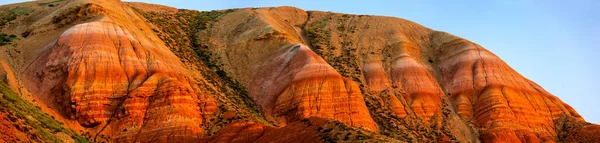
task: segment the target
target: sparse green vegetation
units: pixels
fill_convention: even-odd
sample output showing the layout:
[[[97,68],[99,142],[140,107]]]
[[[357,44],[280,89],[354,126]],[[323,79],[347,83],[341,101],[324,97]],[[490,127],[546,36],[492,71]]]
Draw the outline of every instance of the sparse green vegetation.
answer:
[[[331,19],[334,14],[333,13],[329,13],[325,18],[319,20],[319,21],[311,23],[307,28],[306,32],[309,39],[310,44],[314,49],[317,54],[321,55],[324,53],[322,53],[325,49],[327,47],[330,45],[329,40],[330,39],[329,30],[325,29],[329,20]]]
[[[20,98],[6,83],[0,82],[0,92],[2,95],[0,99],[0,108],[4,108],[3,111],[9,112],[15,115],[17,119],[25,121],[26,125],[18,125],[21,126],[30,126],[36,139],[46,142],[59,142],[61,141],[54,136],[55,133],[61,132],[71,136],[75,141],[80,142],[89,142],[87,139],[64,127],[62,123],[57,121],[51,116],[45,113],[38,107]],[[20,129],[24,129],[24,131],[29,131],[24,127],[20,127]]]
[[[190,31],[189,35],[192,43],[192,48],[201,59],[209,68],[209,69],[213,70],[216,74],[227,86],[221,86],[221,91],[228,91],[227,88],[232,89],[233,95],[227,95],[227,98],[235,104],[251,112],[252,116],[258,120],[258,121],[267,125],[272,125],[272,123],[268,122],[260,113],[254,105],[253,101],[248,94],[247,90],[245,88],[242,84],[228,76],[226,71],[222,70],[221,68],[212,56],[209,50],[208,52],[209,45],[205,43],[203,39],[199,39],[198,34],[199,33],[205,30],[210,34],[210,28],[212,27],[212,23],[222,16],[228,13],[234,12],[236,9],[227,9],[229,10],[209,11],[203,11],[198,13],[197,15],[193,16],[188,27],[190,27]]]
[[[4,34],[0,34],[0,46],[2,46],[7,45],[13,43],[11,42],[17,39],[17,36],[12,34],[10,35]]]
[[[8,11],[11,13],[17,16],[23,15],[33,12],[34,10],[33,8],[25,7],[18,7],[14,8]]]
[[[306,34],[309,40],[308,40],[314,52],[321,56],[325,60],[343,76],[358,82],[363,79],[362,76],[361,70],[356,68],[360,66],[358,60],[360,54],[358,50],[357,45],[353,45],[353,39],[349,38],[356,30],[356,26],[350,22],[353,16],[346,14],[337,14],[329,12],[327,13],[315,13],[311,14],[309,22],[305,27]],[[338,40],[339,44],[331,42]]]
[[[192,19],[189,25],[191,34],[189,34],[192,44],[193,48],[197,49],[200,45],[200,41],[197,40],[200,40],[196,37],[197,35],[196,34],[203,30],[208,29],[210,28],[211,24],[211,22],[213,22],[220,17],[228,13],[235,11],[235,9],[227,9],[229,10],[225,10],[215,11],[217,10],[209,11],[203,11],[192,17]]]
[[[14,20],[19,16],[24,15],[26,15],[36,10],[28,7],[16,7],[14,8],[9,10],[2,15],[0,15],[1,16],[0,23],[0,27],[1,27],[9,23]]]
[[[263,123],[267,125],[273,125],[263,117],[255,106],[247,91],[243,85],[228,75],[221,67],[218,57],[212,54],[209,49],[211,45],[206,42],[208,37],[202,35],[201,33],[210,35],[210,31],[213,23],[223,16],[227,14],[235,11],[235,9],[223,10],[205,11],[185,10],[181,9],[175,14],[152,12],[130,7],[135,11],[146,18],[150,22],[157,26],[158,29],[152,29],[166,44],[183,62],[191,65],[195,65],[197,70],[210,79],[209,83],[217,87],[216,91],[212,91],[218,99],[225,101],[219,103],[218,107],[222,112],[227,111],[234,110],[238,113],[237,117],[226,119],[217,114],[217,117],[208,120],[215,126],[207,126],[207,128],[218,128],[236,120],[252,118],[259,122]],[[200,67],[208,67],[207,69]]]

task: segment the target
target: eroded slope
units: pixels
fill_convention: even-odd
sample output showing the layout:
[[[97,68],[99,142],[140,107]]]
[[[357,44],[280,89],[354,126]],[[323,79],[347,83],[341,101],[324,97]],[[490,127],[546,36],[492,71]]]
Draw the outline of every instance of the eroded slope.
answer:
[[[65,1],[31,2],[1,7],[10,10],[27,10],[27,14],[20,15],[1,27],[3,33],[22,35],[13,39],[0,54],[0,77],[25,100],[42,105],[40,109],[54,115],[68,127],[79,131],[66,133],[74,137],[81,133],[94,142],[165,142],[169,141],[198,142],[334,142],[350,141],[393,142],[397,141],[418,142],[518,142],[592,141],[597,140],[598,125],[586,123],[573,109],[533,82],[521,76],[495,55],[474,43],[447,33],[432,30],[412,22],[398,18],[344,14],[303,10],[291,7],[237,9],[205,12],[178,9],[151,4],[104,1],[73,0]],[[25,139],[26,134],[2,136],[6,140]]]
[[[261,110],[267,117],[274,113],[272,105],[278,103],[269,95],[287,95],[286,79],[281,77],[276,80],[263,80],[278,74],[277,66],[266,68],[261,64],[270,62],[276,56],[285,57],[280,51],[288,49],[289,45],[301,43],[309,46],[343,76],[358,83],[371,114],[380,127],[380,131],[403,140],[433,140],[517,142],[559,141],[554,121],[562,115],[581,120],[580,116],[570,107],[532,82],[521,76],[492,53],[471,42],[449,34],[432,30],[406,20],[384,17],[351,15],[320,12],[308,12],[288,7],[279,8],[243,9],[219,18],[207,32],[198,34],[206,45],[206,50],[228,74],[244,83]],[[285,63],[287,58],[275,58],[277,62]],[[277,81],[278,84],[271,85],[268,81]],[[295,72],[283,70],[286,74]],[[258,78],[261,84],[254,82]],[[261,72],[269,71],[270,75]]]

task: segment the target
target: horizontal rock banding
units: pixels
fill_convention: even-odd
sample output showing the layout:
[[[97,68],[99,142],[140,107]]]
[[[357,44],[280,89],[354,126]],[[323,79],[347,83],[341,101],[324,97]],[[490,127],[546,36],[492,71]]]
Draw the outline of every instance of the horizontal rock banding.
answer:
[[[107,129],[100,132],[113,137],[118,141],[164,141],[171,139],[186,140],[190,141],[200,139],[203,133],[201,125],[203,114],[209,114],[217,109],[213,100],[204,95],[198,94],[190,83],[192,79],[185,71],[180,62],[160,48],[140,40],[122,26],[107,19],[102,21],[86,23],[74,26],[63,33],[53,46],[49,50],[46,59],[41,58],[36,62],[43,63],[43,68],[34,67],[30,70],[35,70],[44,89],[51,88],[49,95],[56,97],[67,115],[76,120],[85,127],[94,127],[100,125]],[[117,118],[116,122],[109,122],[110,118]]]
[[[18,19],[6,30],[10,33],[24,33],[30,37],[17,40],[18,47],[11,46],[4,52],[0,52],[0,78],[26,97],[29,91],[40,100],[69,119],[56,118],[89,134],[94,142],[311,142],[362,141],[383,142],[381,135],[400,141],[433,142],[513,142],[594,141],[599,127],[585,122],[574,110],[533,82],[521,76],[498,57],[472,42],[441,32],[435,31],[406,20],[396,18],[311,11],[290,7],[241,9],[207,12],[183,10],[140,3],[124,4],[118,1],[58,1],[59,6],[40,8],[35,1],[26,4],[36,6],[36,12]],[[13,123],[3,122],[1,128],[14,131]],[[3,139],[14,141],[13,135],[3,135]],[[27,60],[25,69],[16,63]],[[22,55],[39,57],[35,59],[18,57]],[[184,61],[189,69],[196,72],[189,72],[180,61]],[[247,100],[253,100],[255,107],[251,107]],[[0,120],[11,120],[0,114]],[[251,98],[246,97],[246,88]]]
[[[371,90],[378,92],[389,88],[392,87],[389,79],[385,73],[384,69],[383,69],[381,60],[374,60],[370,61],[366,61],[363,65],[363,70],[367,84]]]
[[[535,84],[518,74],[505,63],[497,57],[486,50],[465,40],[451,36],[445,35],[447,37],[439,36],[443,40],[439,47],[442,52],[440,56],[440,69],[443,76],[443,82],[446,90],[451,96],[451,100],[455,103],[458,112],[464,119],[469,119],[482,126],[486,127],[481,138],[485,141],[502,142],[525,142],[548,141],[555,140],[557,136],[554,128],[554,124],[553,120],[564,114],[576,117],[581,118],[573,109]]]
[[[377,126],[369,115],[358,87],[353,81],[345,79],[340,75],[320,57],[303,45],[292,45],[280,54],[261,66],[254,81],[257,86],[253,89],[254,93],[252,94],[262,108],[266,115],[285,121],[295,121],[304,118],[313,117],[319,117],[338,120],[351,126],[355,126],[364,127],[371,130],[376,130]]]
[[[392,61],[391,66],[390,78],[391,78],[393,85],[398,86],[400,90],[406,91],[405,99],[410,103],[412,109],[418,116],[426,118],[431,118],[435,114],[440,111],[441,107],[441,98],[443,95],[439,86],[431,74],[426,68],[416,61],[407,55],[400,55],[396,60]]]

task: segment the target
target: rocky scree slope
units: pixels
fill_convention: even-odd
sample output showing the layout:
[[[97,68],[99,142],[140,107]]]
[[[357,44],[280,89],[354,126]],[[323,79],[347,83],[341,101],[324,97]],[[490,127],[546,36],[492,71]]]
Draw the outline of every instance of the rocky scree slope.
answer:
[[[150,4],[113,1],[67,0],[30,2],[1,6],[3,19],[2,32],[11,35],[0,53],[4,91],[16,90],[12,97],[22,98],[24,103],[38,105],[40,109],[63,124],[43,137],[34,138],[41,133],[23,131],[0,136],[8,141],[47,139],[64,141],[123,142],[163,142],[172,141],[195,142],[417,142],[550,142],[597,141],[600,126],[588,123],[569,106],[533,82],[525,78],[512,69],[498,57],[475,43],[444,32],[435,31],[404,19],[303,10],[292,7],[253,8],[207,11],[186,10]],[[1,125],[12,130],[21,126],[35,125],[35,122],[14,122],[11,115],[20,111],[14,108],[6,108],[0,116]]]

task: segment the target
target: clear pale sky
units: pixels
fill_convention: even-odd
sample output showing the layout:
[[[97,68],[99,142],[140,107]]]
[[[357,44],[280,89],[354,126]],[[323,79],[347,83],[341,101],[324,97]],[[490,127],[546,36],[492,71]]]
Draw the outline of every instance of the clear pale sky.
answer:
[[[496,0],[484,1],[474,0],[453,2],[442,0],[438,1],[418,0],[403,1],[399,0],[363,1],[333,0],[228,0],[209,1],[187,0],[134,0],[145,2],[165,5],[180,8],[200,10],[208,10],[253,7],[293,6],[307,10],[314,10],[338,12],[352,14],[378,15],[398,17],[410,20],[436,30],[445,31],[472,41],[479,44],[496,54],[521,74],[539,84],[544,88],[573,107],[589,122],[600,124],[600,82],[600,52],[600,43],[594,43],[600,41],[600,0],[578,0],[574,1],[556,0],[539,0],[535,1],[517,0]],[[1,4],[14,3],[24,0],[2,0]]]

